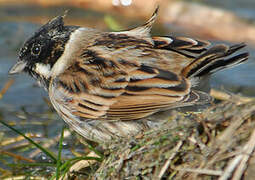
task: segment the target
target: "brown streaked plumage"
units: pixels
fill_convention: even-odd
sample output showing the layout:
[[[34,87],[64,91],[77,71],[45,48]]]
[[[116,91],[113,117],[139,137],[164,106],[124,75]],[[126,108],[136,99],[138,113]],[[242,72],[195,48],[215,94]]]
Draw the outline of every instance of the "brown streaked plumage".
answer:
[[[245,46],[245,44],[237,44],[232,46],[222,45],[216,45],[211,47],[209,42],[190,38],[169,36],[161,37],[150,37],[150,30],[157,14],[157,9],[150,20],[142,26],[128,31],[116,32],[103,32],[93,29],[75,26],[64,26],[62,15],[57,17],[40,28],[24,45],[20,52],[20,60],[9,72],[14,73],[23,71],[27,72],[38,80],[49,93],[50,100],[58,113],[74,130],[86,138],[97,141],[105,141],[113,138],[134,135],[151,127],[147,122],[138,120],[160,111],[186,106],[208,103],[212,98],[207,94],[193,89],[203,77],[216,71],[248,60],[248,53],[232,55],[237,51]]]

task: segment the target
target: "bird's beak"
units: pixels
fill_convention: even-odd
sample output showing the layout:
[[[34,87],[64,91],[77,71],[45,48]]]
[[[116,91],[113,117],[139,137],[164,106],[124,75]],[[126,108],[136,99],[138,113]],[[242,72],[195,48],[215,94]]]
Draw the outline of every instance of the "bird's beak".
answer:
[[[19,73],[23,71],[27,64],[27,62],[20,60],[22,61],[18,61],[9,71],[9,74],[14,74]]]

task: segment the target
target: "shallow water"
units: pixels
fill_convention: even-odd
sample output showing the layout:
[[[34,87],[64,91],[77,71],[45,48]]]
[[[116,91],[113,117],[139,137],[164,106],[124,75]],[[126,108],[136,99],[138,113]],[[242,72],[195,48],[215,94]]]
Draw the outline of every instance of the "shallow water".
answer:
[[[10,88],[0,101],[0,115],[3,120],[7,122],[15,122],[15,127],[25,132],[32,132],[41,134],[44,137],[54,137],[59,133],[61,128],[64,123],[51,109],[44,100],[48,96],[43,89],[38,87],[35,82],[28,76],[23,74],[18,76],[11,76],[15,79],[15,83]],[[62,13],[66,7],[54,9],[54,8],[47,9],[37,8],[14,8],[10,7],[6,8],[1,7],[0,15],[2,15],[0,19],[0,90],[10,77],[7,74],[10,67],[16,62],[18,50],[26,38],[32,34],[40,25],[32,22],[38,22],[39,17],[47,17],[43,18],[42,22],[48,21],[48,17],[52,17]],[[248,46],[247,50],[251,53],[250,60],[246,63],[233,68],[216,73],[211,80],[212,87],[219,88],[223,88],[231,92],[240,93],[250,96],[255,96],[255,86],[254,82],[255,76],[254,70],[255,66],[255,58],[254,47]],[[205,3],[236,11],[240,16],[255,20],[255,2],[252,0],[245,0],[234,1],[237,3],[230,3],[234,0],[220,1],[222,0],[213,1],[207,0]],[[74,13],[69,16],[70,19],[74,19],[81,14],[86,14],[84,21],[86,21],[86,17],[95,17],[95,23],[98,24],[104,24],[103,19],[103,15],[99,13],[84,11],[80,9],[73,9]],[[10,136],[17,136],[12,132],[0,125],[0,131],[7,133]],[[91,26],[96,26],[93,23]],[[48,128],[53,126],[55,128]]]
[[[208,5],[217,6],[215,7],[224,8],[230,10],[243,17],[253,20],[255,20],[255,13],[254,8],[255,10],[255,1],[253,0],[203,0],[202,2]]]
[[[255,55],[254,46],[248,45],[247,50],[250,54],[250,57],[247,63],[239,65],[235,67],[218,72],[214,74],[211,80],[212,86],[213,87],[227,90],[231,92],[245,94],[243,95],[254,96],[255,94],[255,82],[254,84],[255,76],[254,72],[255,64]],[[249,20],[253,25],[255,21],[255,0],[203,0],[202,3],[216,7],[221,8],[232,11],[239,16],[245,19]]]

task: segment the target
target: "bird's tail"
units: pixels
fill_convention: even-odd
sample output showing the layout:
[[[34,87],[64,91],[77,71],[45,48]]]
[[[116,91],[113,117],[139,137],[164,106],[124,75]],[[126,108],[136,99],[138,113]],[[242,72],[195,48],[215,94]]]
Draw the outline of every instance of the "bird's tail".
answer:
[[[239,50],[246,46],[244,43],[236,44],[232,46],[229,46],[221,44],[210,47],[210,42],[205,41],[183,37],[163,36],[165,37],[152,37],[153,41],[156,48],[163,49],[176,52],[185,56],[191,60],[182,70],[182,75],[188,78],[200,77],[205,75],[210,74],[218,70],[230,67],[241,63],[247,60],[249,55],[247,52],[234,54]]]
[[[242,48],[246,46],[244,43],[239,43],[241,44],[236,44],[232,46],[222,45],[216,45],[210,48],[197,57],[187,66],[182,70],[182,74],[186,77],[188,78],[199,77],[209,74],[213,73],[221,69],[227,68],[241,63],[247,60],[249,55],[250,54],[246,52],[235,55],[233,54],[237,51]]]

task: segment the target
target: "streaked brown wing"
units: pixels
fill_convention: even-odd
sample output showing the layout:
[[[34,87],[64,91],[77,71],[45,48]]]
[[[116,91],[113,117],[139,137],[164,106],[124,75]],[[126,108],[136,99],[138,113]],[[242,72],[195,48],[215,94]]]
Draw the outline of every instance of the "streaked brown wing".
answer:
[[[158,95],[148,96],[122,96],[118,99],[120,100],[112,106],[111,107],[107,113],[107,117],[110,119],[131,120],[132,120],[145,117],[159,111],[181,107],[188,106],[196,104],[196,105],[210,103],[212,99],[208,94],[203,92],[197,91],[191,91],[190,93],[185,96],[180,100],[176,97],[167,97]]]
[[[111,104],[109,111],[107,111],[107,118],[111,119],[130,120],[145,117],[158,111],[169,108],[177,102],[182,102],[190,91],[190,84],[184,79],[173,73],[145,66],[141,66],[140,68],[135,71],[130,72],[130,79],[128,84],[125,89],[125,93],[120,96],[116,98],[118,100],[112,106]],[[138,74],[147,74],[147,75],[142,76]]]
[[[168,36],[165,36],[161,37],[152,37],[152,39],[155,45],[155,48],[163,49],[176,52],[183,55],[187,57],[194,58],[196,57],[207,50],[210,43],[207,41],[194,39],[186,37],[178,37]]]
[[[63,111],[69,111],[77,117],[89,119],[101,119],[124,120],[138,119],[149,115],[163,109],[171,108],[175,102],[185,102],[190,92],[190,83],[184,78],[172,72],[147,66],[135,61],[126,61],[123,59],[106,58],[102,56],[95,51],[91,50],[83,51],[82,57],[51,82],[50,93],[50,98],[55,106],[62,106],[65,108],[55,108],[64,113]]]

